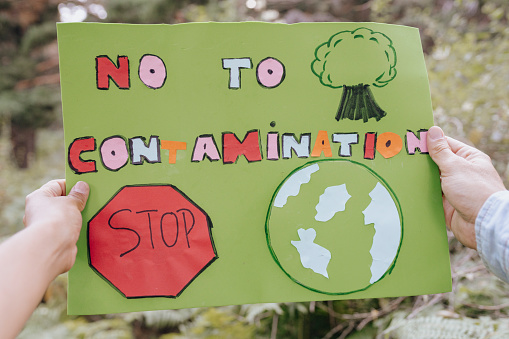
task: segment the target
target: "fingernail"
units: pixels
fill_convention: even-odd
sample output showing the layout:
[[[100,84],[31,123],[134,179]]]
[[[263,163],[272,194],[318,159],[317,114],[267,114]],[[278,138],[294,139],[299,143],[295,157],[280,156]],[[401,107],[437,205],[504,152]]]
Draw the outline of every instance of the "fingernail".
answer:
[[[82,181],[78,181],[80,182],[77,182],[75,186],[74,186],[72,190],[79,193],[86,194],[88,193],[89,189],[88,185],[84,182]]]
[[[444,134],[442,130],[438,127],[434,127],[436,126],[429,128],[428,134],[431,140],[434,141],[441,139],[444,137]]]

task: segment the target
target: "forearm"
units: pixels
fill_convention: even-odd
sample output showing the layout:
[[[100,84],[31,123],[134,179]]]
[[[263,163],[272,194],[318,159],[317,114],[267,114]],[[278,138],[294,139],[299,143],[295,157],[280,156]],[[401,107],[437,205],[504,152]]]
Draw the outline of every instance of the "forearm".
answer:
[[[488,198],[477,217],[475,225],[477,247],[479,254],[487,268],[501,279],[509,283],[509,191],[502,191],[494,194]]]
[[[47,229],[42,225],[33,225],[13,236],[0,245],[0,338],[15,338],[41,300],[48,285],[58,275],[53,264],[58,254]]]

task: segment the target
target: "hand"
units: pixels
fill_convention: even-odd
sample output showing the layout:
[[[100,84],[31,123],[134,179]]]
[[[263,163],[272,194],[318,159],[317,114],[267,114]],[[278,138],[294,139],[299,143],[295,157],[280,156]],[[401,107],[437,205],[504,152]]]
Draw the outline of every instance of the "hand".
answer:
[[[26,197],[25,215],[23,219],[26,228],[12,236],[0,245],[0,338],[15,338],[41,300],[45,290],[53,279],[58,275],[69,270],[74,263],[77,251],[76,245],[82,224],[81,212],[85,206],[89,191],[88,184],[79,181],[72,189],[68,196],[65,196],[65,180],[54,180],[44,185]]]
[[[485,201],[495,192],[506,190],[502,180],[493,166],[489,157],[484,153],[450,137],[445,137],[443,132],[439,127],[433,126],[428,131],[427,143],[429,154],[440,169],[444,211],[447,226],[461,243],[468,247],[475,249],[477,248],[475,232],[475,221],[478,214]]]
[[[76,243],[79,236],[82,224],[81,212],[85,207],[89,192],[89,186],[84,182],[78,182],[71,190],[68,196],[65,196],[66,189],[65,184],[65,180],[54,180],[47,183],[37,190],[28,195],[26,199],[25,215],[23,221],[26,227],[38,227],[40,232],[48,236],[54,248],[54,253],[56,261],[55,270],[55,276],[69,270],[74,263],[77,251]]]

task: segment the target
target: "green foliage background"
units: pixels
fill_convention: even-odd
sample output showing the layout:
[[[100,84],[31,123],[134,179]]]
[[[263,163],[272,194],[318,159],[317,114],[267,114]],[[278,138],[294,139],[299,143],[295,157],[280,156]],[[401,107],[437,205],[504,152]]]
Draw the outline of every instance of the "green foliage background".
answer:
[[[255,20],[291,23],[305,21],[373,21],[408,25],[420,28],[428,69],[436,124],[442,126],[447,134],[479,148],[491,156],[494,164],[507,185],[509,181],[509,132],[509,3],[505,0],[252,0],[99,0],[65,1],[34,0],[20,1],[0,0],[0,236],[6,237],[23,227],[22,220],[25,196],[48,180],[64,176],[64,151],[60,115],[55,22],[60,20],[59,11],[85,11],[87,21],[143,23],[176,23],[192,21],[232,21]],[[264,304],[196,309],[159,311],[84,317],[66,317],[66,275],[60,276],[50,287],[43,301],[19,338],[304,338],[509,338],[509,287],[486,271],[475,251],[466,249],[450,236],[450,245],[453,279],[453,293],[403,298],[279,304]],[[11,124],[37,130],[35,152],[27,169],[19,170],[12,160]]]

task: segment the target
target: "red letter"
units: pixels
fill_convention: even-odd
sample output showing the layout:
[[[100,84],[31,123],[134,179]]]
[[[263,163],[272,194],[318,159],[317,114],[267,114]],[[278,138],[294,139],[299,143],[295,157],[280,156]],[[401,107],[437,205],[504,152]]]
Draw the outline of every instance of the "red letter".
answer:
[[[96,165],[94,160],[83,161],[80,156],[82,152],[92,151],[96,151],[96,145],[95,138],[91,137],[85,137],[76,139],[70,144],[68,152],[68,162],[71,169],[77,174],[92,172],[97,172]]]
[[[248,162],[261,161],[261,156],[259,140],[259,132],[257,130],[248,132],[242,142],[238,139],[234,133],[223,133],[223,163],[233,163],[237,161],[239,155],[243,154],[246,158]]]
[[[117,58],[118,68],[108,56],[97,56],[96,59],[96,73],[97,89],[109,90],[109,80],[111,79],[116,84],[118,88],[123,89],[130,89],[129,66],[129,61],[127,56],[118,56]]]
[[[364,158],[367,159],[373,160],[375,157],[375,155],[376,133],[374,133],[370,132],[365,134],[364,154]]]

